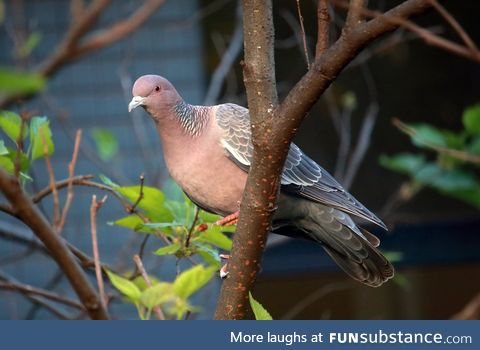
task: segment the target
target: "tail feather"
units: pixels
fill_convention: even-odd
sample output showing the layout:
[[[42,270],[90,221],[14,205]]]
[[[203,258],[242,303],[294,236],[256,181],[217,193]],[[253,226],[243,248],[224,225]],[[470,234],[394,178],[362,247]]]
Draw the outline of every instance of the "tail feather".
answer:
[[[316,212],[311,212],[309,216],[303,220],[303,229],[308,233],[310,237],[319,242],[334,261],[351,277],[360,282],[373,287],[378,287],[394,276],[394,268],[391,264],[376,247],[381,243],[378,238],[369,232],[364,230],[361,234],[357,226],[352,226],[352,221],[342,213],[335,209],[316,205],[318,209]]]

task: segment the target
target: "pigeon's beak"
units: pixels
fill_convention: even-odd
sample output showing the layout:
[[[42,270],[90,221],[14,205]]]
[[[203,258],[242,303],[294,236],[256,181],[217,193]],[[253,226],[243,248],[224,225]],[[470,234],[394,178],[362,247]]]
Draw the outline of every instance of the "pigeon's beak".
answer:
[[[145,100],[145,97],[138,96],[134,96],[130,102],[128,106],[128,111],[130,112],[137,107],[143,105]]]

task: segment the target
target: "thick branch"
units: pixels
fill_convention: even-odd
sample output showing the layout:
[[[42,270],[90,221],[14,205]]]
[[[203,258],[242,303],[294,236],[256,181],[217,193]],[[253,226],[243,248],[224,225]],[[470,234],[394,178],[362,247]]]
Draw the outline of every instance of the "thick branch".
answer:
[[[248,293],[259,271],[262,254],[265,247],[268,230],[275,205],[276,196],[279,186],[278,177],[283,165],[282,160],[275,156],[276,150],[272,147],[269,133],[264,133],[265,129],[270,130],[270,126],[274,123],[273,112],[277,102],[273,49],[274,37],[271,1],[263,1],[243,0],[245,49],[244,80],[246,88],[251,120],[252,138],[254,145],[254,153],[251,170],[249,174],[240,209],[240,216],[233,242],[232,253],[229,262],[229,276],[223,283],[215,315],[215,319],[243,319],[249,315],[249,304]]]
[[[37,236],[44,244],[67,277],[82,303],[92,319],[108,319],[108,315],[105,309],[101,305],[98,296],[92,287],[85,274],[64,242],[54,231],[47,221],[23,191],[17,179],[11,176],[2,169],[0,169],[0,188],[10,203],[17,217],[30,227]]]
[[[245,63],[244,68],[244,78],[250,112],[254,152],[250,171],[241,204],[240,217],[233,243],[232,254],[229,264],[229,276],[223,284],[215,315],[216,319],[242,319],[248,315],[248,292],[254,282],[260,266],[260,262],[275,206],[279,185],[279,178],[292,139],[305,115],[339,73],[358,53],[367,44],[383,34],[397,28],[400,24],[389,21],[390,17],[405,18],[418,14],[426,10],[430,5],[429,0],[409,0],[380,16],[366,23],[362,23],[345,32],[337,42],[316,59],[313,66],[289,93],[281,105],[277,107],[273,54],[273,25],[270,1],[262,1],[244,0]]]

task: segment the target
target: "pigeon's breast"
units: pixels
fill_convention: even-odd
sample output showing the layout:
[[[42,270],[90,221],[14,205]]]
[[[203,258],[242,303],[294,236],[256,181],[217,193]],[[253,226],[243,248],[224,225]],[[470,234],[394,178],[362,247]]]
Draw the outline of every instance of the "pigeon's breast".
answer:
[[[247,174],[229,159],[220,143],[221,135],[219,130],[213,128],[205,135],[195,138],[184,140],[182,153],[177,151],[180,149],[166,151],[166,162],[171,176],[194,202],[204,209],[222,215],[228,215],[238,210],[245,186]]]

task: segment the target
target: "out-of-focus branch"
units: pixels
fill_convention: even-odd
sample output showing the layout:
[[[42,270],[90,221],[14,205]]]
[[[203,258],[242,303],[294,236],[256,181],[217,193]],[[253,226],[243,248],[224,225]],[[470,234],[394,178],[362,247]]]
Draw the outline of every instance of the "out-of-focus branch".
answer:
[[[68,213],[69,210],[73,201],[74,194],[73,187],[73,180],[75,167],[77,160],[82,133],[83,132],[79,129],[76,133],[74,148],[72,155],[72,159],[68,166],[68,172],[69,172],[67,196],[63,209],[58,226],[57,227],[57,232],[61,233],[65,224]],[[55,188],[57,188],[56,185],[55,183]]]
[[[97,20],[110,4],[112,0],[92,0],[86,8],[82,1],[72,0],[71,6],[72,20],[70,27],[65,35],[51,55],[45,58],[32,72],[44,77],[49,77],[58,71],[61,67],[82,56],[89,53],[102,48],[122,39],[140,27],[164,2],[164,0],[145,0],[141,6],[131,15],[127,19],[120,21],[108,28],[99,30],[87,36],[87,35]],[[9,104],[21,99],[32,97],[32,95],[18,94],[10,94],[0,99],[0,108],[3,108]],[[87,37],[82,41],[85,36]]]
[[[134,255],[133,259],[139,271],[145,282],[148,287],[152,287],[152,284],[147,272],[146,271],[142,261],[139,255]],[[158,305],[157,305],[153,307],[153,310],[158,320],[165,320],[165,316],[160,306]]]
[[[234,32],[231,38],[227,49],[223,54],[220,62],[213,74],[204,101],[203,105],[211,105],[217,102],[225,78],[229,72],[243,47],[243,23],[241,13],[239,9]]]
[[[90,210],[90,221],[91,227],[92,247],[95,266],[95,271],[100,298],[102,305],[106,310],[108,301],[106,295],[104,287],[100,257],[98,245],[96,220],[97,214],[99,210],[105,202],[107,198],[106,194],[101,201],[97,201],[96,195],[93,195]]]
[[[476,320],[480,319],[480,293],[479,293],[466,304],[463,309],[459,311],[459,312],[452,316],[452,319],[459,320]]]
[[[401,26],[411,31],[420,37],[424,42],[428,44],[449,52],[469,59],[480,64],[480,51],[471,47],[467,47],[456,43],[435,34],[404,18],[397,16],[391,16],[385,17],[383,13],[363,8],[361,12],[364,16],[372,18],[382,18],[382,20],[386,20],[392,25]],[[347,2],[342,0],[330,0],[334,5],[343,8],[348,8],[349,6]],[[432,3],[428,0],[429,7]]]
[[[345,30],[349,30],[359,24],[360,24],[363,18],[363,8],[364,10],[366,4],[366,0],[350,0],[349,3],[348,11],[346,21]]]
[[[310,61],[309,52],[307,44],[306,35],[304,25],[304,21],[300,5],[300,0],[296,0],[296,4],[298,17],[301,31],[301,33],[303,48],[307,66],[307,69],[310,69]]]
[[[318,59],[321,54],[328,48],[329,44],[329,35],[330,17],[328,7],[328,0],[319,0],[317,8],[317,23],[318,28],[317,33],[317,40],[315,58]]]
[[[12,209],[16,216],[32,229],[32,230],[44,244],[67,277],[82,303],[92,319],[108,319],[108,315],[106,311],[102,306],[97,295],[85,274],[65,243],[55,232],[45,218],[35,206],[31,200],[24,192],[18,180],[0,168],[0,189],[10,203]]]

